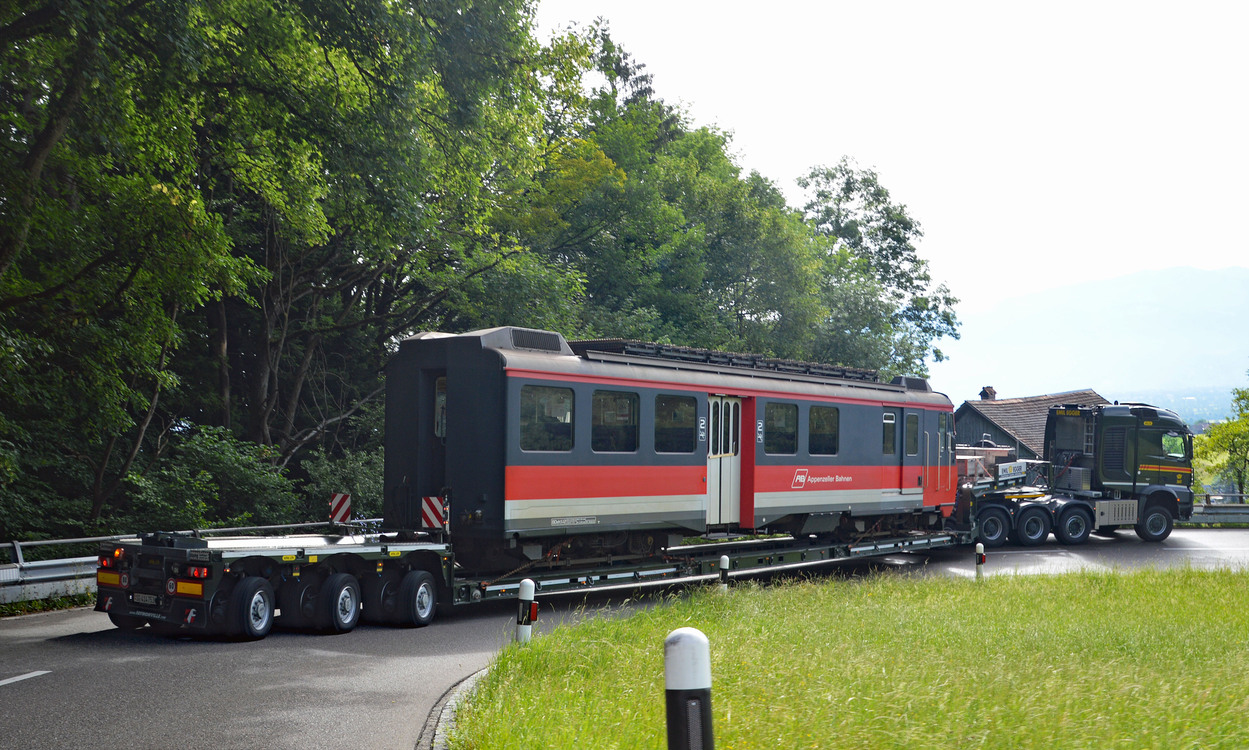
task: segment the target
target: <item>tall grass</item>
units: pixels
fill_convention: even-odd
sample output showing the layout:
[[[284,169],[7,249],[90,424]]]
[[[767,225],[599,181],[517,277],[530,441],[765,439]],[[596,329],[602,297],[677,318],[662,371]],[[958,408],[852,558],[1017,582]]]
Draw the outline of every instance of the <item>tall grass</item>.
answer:
[[[711,642],[715,739],[717,748],[1249,748],[1249,576],[1246,572],[1177,570],[1124,573],[1087,572],[1049,577],[994,576],[983,581],[881,577],[853,580],[798,581],[776,586],[738,585],[727,597],[703,588],[626,618],[593,619],[534,639],[527,647],[506,647],[458,713],[451,748],[666,748],[662,646],[666,634],[681,625],[701,628]]]

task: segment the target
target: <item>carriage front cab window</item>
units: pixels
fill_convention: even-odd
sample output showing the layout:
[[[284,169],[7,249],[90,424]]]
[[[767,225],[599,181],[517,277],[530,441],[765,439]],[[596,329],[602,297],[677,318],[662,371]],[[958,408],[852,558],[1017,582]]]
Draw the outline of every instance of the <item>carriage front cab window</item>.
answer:
[[[572,389],[546,386],[525,385],[521,387],[520,406],[520,448],[526,451],[571,451],[574,443],[574,398]]]
[[[445,440],[446,434],[446,376],[436,378],[435,384],[434,427],[435,437]]]

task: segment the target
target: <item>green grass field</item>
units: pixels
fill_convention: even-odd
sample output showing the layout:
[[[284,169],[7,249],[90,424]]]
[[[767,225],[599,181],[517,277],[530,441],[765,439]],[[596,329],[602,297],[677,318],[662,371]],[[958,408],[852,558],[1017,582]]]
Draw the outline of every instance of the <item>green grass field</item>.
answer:
[[[507,748],[666,748],[662,644],[669,631],[685,625],[700,628],[710,639],[713,680],[712,700],[716,748],[1247,748],[1249,742],[1249,572],[1178,570],[1123,573],[1083,573],[1044,577],[994,576],[981,581],[881,576],[852,580],[821,579],[766,586],[739,583],[727,597],[708,587],[676,595],[670,603],[621,618],[592,619],[504,649],[471,698],[460,706],[451,747],[457,750]]]

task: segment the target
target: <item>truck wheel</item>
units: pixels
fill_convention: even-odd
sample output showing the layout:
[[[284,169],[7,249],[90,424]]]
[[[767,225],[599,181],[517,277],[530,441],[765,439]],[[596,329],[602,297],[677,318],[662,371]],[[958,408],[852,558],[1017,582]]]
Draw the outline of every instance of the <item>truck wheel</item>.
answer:
[[[367,622],[378,624],[394,623],[398,620],[400,598],[401,578],[397,571],[386,571],[378,576],[367,576],[362,581],[364,607],[362,617]]]
[[[274,620],[274,593],[271,585],[266,579],[256,576],[250,576],[241,580],[235,587],[231,595],[229,609],[228,635],[246,640],[258,640],[264,638],[271,630]]]
[[[146,619],[135,616],[118,614],[110,612],[107,617],[116,628],[124,630],[136,630],[141,629],[146,623]]]
[[[1063,513],[1055,530],[1055,535],[1061,543],[1068,545],[1084,544],[1089,536],[1092,525],[1090,517],[1086,511],[1074,508]]]
[[[1037,507],[1024,509],[1017,517],[1015,531],[1017,543],[1023,546],[1036,546],[1044,543],[1048,538],[1051,528],[1051,519],[1049,514],[1045,509]]]
[[[409,626],[424,627],[433,621],[437,608],[437,589],[432,575],[425,570],[408,571],[404,577],[400,589],[398,603],[398,619],[400,624]]]
[[[316,605],[318,617],[317,624],[318,629],[335,633],[352,631],[358,622],[360,614],[360,596],[359,585],[354,577],[346,573],[336,573],[327,578],[317,597]]]
[[[1148,542],[1160,542],[1166,539],[1173,529],[1173,519],[1169,510],[1165,506],[1156,505],[1147,507],[1140,522],[1135,525],[1134,530],[1141,539]]]
[[[999,508],[988,508],[978,514],[977,520],[978,524],[978,539],[988,548],[994,548],[1005,545],[1010,527],[1009,519],[1006,513]]]

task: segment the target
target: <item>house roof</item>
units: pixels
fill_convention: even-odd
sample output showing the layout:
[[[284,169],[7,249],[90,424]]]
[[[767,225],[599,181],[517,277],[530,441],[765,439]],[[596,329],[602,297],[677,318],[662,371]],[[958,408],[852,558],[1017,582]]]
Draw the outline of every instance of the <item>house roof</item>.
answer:
[[[1049,409],[1053,406],[1068,404],[1087,405],[1099,405],[1110,403],[1090,388],[1074,391],[1020,398],[965,401],[956,413],[955,418],[966,409],[974,410],[984,418],[1015,438],[1037,455],[1042,455],[1043,449],[1045,423]]]

